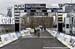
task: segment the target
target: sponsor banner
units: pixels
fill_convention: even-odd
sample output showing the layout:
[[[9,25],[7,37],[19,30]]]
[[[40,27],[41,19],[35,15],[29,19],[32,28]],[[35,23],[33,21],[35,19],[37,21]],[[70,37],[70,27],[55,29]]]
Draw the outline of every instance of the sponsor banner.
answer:
[[[51,33],[55,38],[57,36],[57,32],[56,31],[52,31]]]
[[[56,36],[55,37],[59,38],[60,34],[61,33],[56,33]]]
[[[21,32],[22,36],[30,35],[30,31],[28,30],[22,30]]]
[[[58,31],[54,31],[47,29],[46,29],[52,36],[56,37],[60,34],[56,32]]]
[[[16,33],[11,33],[7,34],[1,35],[1,41],[7,43],[11,42],[12,40],[16,40],[17,38]]]
[[[4,44],[3,43],[1,39],[1,35],[0,37],[0,45]]]
[[[62,33],[61,33],[58,35],[58,39],[59,37],[63,42],[64,38],[64,34]]]
[[[27,28],[25,29],[31,31],[31,28]]]
[[[21,32],[22,37],[23,36],[25,36],[24,31],[23,29]]]
[[[30,32],[34,32],[34,29],[31,29]]]
[[[0,41],[0,45],[4,44],[2,43],[4,42]]]
[[[11,42],[11,40],[8,34],[3,34],[5,35],[1,35],[0,38],[1,36],[0,41],[0,47],[1,47]]]
[[[72,37],[70,35],[66,35],[65,33],[64,39],[64,43],[65,41],[66,45],[71,46],[72,45],[71,41]]]
[[[0,16],[0,24],[15,24],[15,21],[14,17],[6,17]]]
[[[16,32],[16,34],[17,38],[21,37],[21,33],[20,32]]]
[[[16,33],[10,33],[11,40],[13,41],[17,39],[17,37]]]
[[[2,42],[6,42],[4,43],[8,42],[7,43],[11,41],[11,36],[10,38],[9,34],[3,34],[5,35],[1,35],[1,38]]]
[[[17,39],[18,39],[16,35],[16,33],[10,33],[6,34],[0,36],[1,37],[0,40],[0,47],[4,46],[4,45],[8,44],[13,41]]]
[[[75,37],[73,36],[72,35],[71,44],[72,42],[71,46],[75,49]]]
[[[70,35],[66,35],[65,33],[64,40],[67,44],[71,39],[71,36]]]

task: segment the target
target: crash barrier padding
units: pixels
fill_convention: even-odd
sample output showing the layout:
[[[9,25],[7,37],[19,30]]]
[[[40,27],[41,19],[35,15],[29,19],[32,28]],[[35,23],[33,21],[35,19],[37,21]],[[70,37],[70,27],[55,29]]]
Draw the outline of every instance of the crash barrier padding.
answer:
[[[24,30],[20,31],[22,36],[25,36],[30,35],[30,30]]]
[[[75,49],[75,36],[68,35],[64,33],[58,33],[57,31],[49,30],[51,29],[46,29],[51,35],[57,38],[57,40],[58,40],[63,44],[66,46],[71,49]]]
[[[17,39],[18,39],[15,32],[11,33],[5,34],[4,35],[0,35],[0,47],[1,47],[8,44],[9,43],[16,40]]]
[[[22,30],[22,31],[15,33],[17,32],[14,32],[6,34],[0,35],[0,47],[2,47],[18,39],[19,37],[25,35],[23,36],[27,35],[25,34],[30,35],[30,31],[28,30]]]

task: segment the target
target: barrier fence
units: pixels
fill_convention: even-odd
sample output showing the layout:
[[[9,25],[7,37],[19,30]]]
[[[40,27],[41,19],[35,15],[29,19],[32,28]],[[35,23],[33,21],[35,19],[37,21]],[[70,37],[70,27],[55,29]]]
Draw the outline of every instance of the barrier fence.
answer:
[[[17,33],[14,32],[6,34],[0,35],[0,47],[1,47],[10,43],[16,40],[21,36],[31,35],[30,34],[30,30],[28,29],[29,30],[24,30],[20,31],[20,34],[19,32]],[[71,49],[75,49],[75,37],[73,36],[67,35],[63,33],[58,33],[57,31],[53,31],[48,29],[47,30],[50,34],[58,39],[58,40],[69,48]]]
[[[16,40],[21,36],[25,36],[25,34],[29,33],[27,34],[31,33],[27,30],[22,30],[22,31],[15,33],[17,32],[14,32],[6,34],[0,35],[0,47],[2,47]]]
[[[63,33],[58,33],[57,31],[53,31],[49,29],[46,29],[51,35],[57,38],[57,40],[58,40],[63,44],[69,48],[71,49],[75,49],[75,36],[68,35]]]

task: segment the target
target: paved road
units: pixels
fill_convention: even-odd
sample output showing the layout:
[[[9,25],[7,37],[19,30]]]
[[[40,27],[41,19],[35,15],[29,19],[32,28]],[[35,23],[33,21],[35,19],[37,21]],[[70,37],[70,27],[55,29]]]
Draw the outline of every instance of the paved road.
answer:
[[[34,38],[32,37],[32,38],[22,38],[14,42],[13,42],[1,48],[0,49],[65,49],[65,48],[68,49],[68,48],[66,48],[67,47],[60,43],[59,41],[56,40],[55,38],[52,37],[48,32],[45,31],[45,32],[41,32],[41,35],[43,37],[45,36],[45,37],[50,37],[50,38],[41,38],[39,37],[39,38],[37,37],[37,38]],[[61,48],[62,46],[63,48]],[[35,37],[35,36],[34,36]]]

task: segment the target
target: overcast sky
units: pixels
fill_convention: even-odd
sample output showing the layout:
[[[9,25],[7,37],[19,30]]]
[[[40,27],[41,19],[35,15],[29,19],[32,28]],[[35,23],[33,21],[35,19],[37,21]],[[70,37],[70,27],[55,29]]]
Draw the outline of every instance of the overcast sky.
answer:
[[[0,13],[6,14],[7,7],[9,7],[15,4],[20,4],[24,3],[22,4],[27,3],[46,3],[48,7],[49,6],[52,4],[65,3],[70,3],[72,1],[70,0],[0,0]],[[72,0],[73,3],[75,3],[75,0]]]

